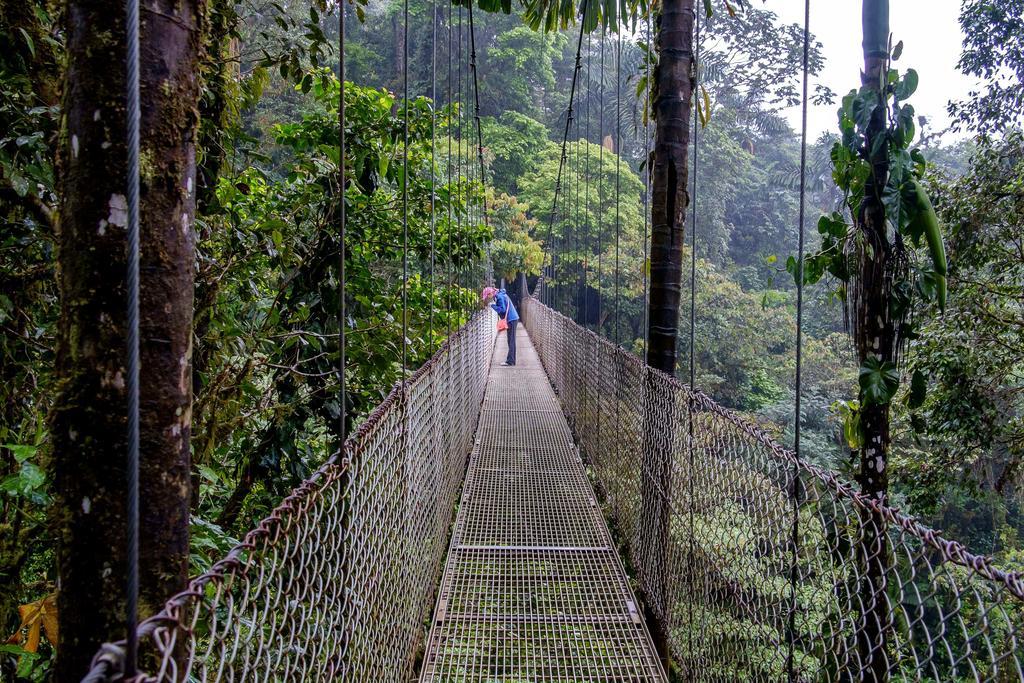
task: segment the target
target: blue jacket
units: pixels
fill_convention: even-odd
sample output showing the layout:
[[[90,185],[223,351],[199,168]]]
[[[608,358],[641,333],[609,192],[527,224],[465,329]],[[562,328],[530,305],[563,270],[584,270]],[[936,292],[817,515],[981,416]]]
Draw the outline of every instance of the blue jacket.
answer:
[[[505,289],[500,289],[495,296],[495,303],[491,304],[491,308],[497,312],[500,317],[504,317],[508,309],[507,322],[519,321],[519,316],[515,307],[506,293]]]

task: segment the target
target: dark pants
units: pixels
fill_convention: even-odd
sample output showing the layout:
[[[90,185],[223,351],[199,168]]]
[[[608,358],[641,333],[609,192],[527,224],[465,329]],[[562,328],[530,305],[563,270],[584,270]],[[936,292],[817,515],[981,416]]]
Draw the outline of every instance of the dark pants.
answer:
[[[509,365],[516,365],[516,329],[518,324],[518,320],[515,321],[509,321],[507,331],[508,354],[506,360]]]

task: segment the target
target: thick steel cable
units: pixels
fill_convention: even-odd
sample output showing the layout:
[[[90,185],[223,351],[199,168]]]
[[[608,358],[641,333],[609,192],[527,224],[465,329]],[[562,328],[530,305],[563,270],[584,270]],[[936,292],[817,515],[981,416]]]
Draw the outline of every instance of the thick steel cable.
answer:
[[[340,206],[339,247],[340,251],[339,276],[339,368],[340,406],[339,451],[344,448],[344,444],[347,437],[347,383],[346,368],[347,344],[346,329],[347,321],[346,288],[347,284],[346,245],[347,212],[346,207],[346,185],[345,170],[346,150],[345,63],[345,12],[346,6],[343,2],[339,7],[339,84],[340,88],[339,105],[339,180]]]
[[[566,151],[568,137],[573,117],[573,108],[578,78],[581,66],[581,53],[582,41],[585,28],[585,20],[588,2],[585,0],[581,6],[580,19],[580,30],[576,48],[575,63],[571,85],[567,115],[561,148],[561,153],[551,213],[549,221],[547,241],[546,246],[549,250],[552,246],[552,237],[553,225],[558,209],[558,201],[561,188],[561,181],[567,155]],[[555,269],[555,263],[554,254],[552,254],[551,268],[552,282],[554,281]],[[553,299],[553,295],[549,294],[549,306]]]
[[[452,3],[448,2],[448,20],[447,24],[448,38],[447,63],[447,96],[446,100],[447,116],[446,128],[447,132],[447,185],[446,189],[447,203],[446,243],[447,257],[447,310],[446,321],[448,338],[452,333],[452,317],[453,307],[452,297],[454,290],[454,266],[452,246],[453,236],[452,226],[453,222],[452,183],[452,175],[453,159],[452,155],[453,127],[452,55],[453,51],[453,21]]]
[[[347,322],[346,287],[347,283],[346,246],[347,213],[346,206],[346,134],[347,114],[345,104],[345,17],[346,5],[342,2],[339,6],[339,108],[338,112],[339,130],[339,173],[338,188],[340,205],[339,244],[339,328],[338,346],[339,350],[338,375],[340,400],[338,423],[338,449],[336,457],[343,463],[347,461],[345,446],[347,438],[347,341],[346,330]],[[339,480],[342,502],[350,499],[352,486],[351,463],[342,465]],[[343,502],[340,523],[343,539],[348,540],[352,524],[351,506]],[[350,555],[345,553],[341,563],[340,574],[343,585],[348,585],[352,566]],[[347,639],[350,635],[345,632],[342,638]],[[347,650],[347,642],[341,649]]]
[[[456,176],[458,204],[456,210],[457,229],[460,260],[457,272],[457,284],[460,295],[465,279],[465,236],[463,230],[463,194],[465,186],[463,175],[464,112],[463,101],[463,35],[463,8],[461,3],[458,8],[458,51],[456,87],[458,103],[458,136],[456,140]],[[462,316],[466,313],[465,304],[460,298],[460,325]]]
[[[585,191],[585,209],[584,250],[586,254],[586,264],[584,268],[584,327],[589,329],[590,309],[590,300],[588,288],[589,272],[589,266],[591,258],[590,237],[590,188],[591,184],[590,169],[590,148],[591,144],[589,135],[592,117],[591,96],[593,88],[592,50],[592,34],[588,34],[587,39],[588,47],[586,59],[587,65],[587,83],[585,125],[584,137],[587,143],[584,150],[585,154],[584,179]]]
[[[575,126],[573,135],[574,141],[574,152],[573,165],[575,181],[575,192],[574,196],[575,218],[573,225],[574,274],[574,319],[579,324],[582,318],[581,293],[580,289],[582,256],[580,245],[580,187],[582,181],[580,159],[580,122],[578,116],[575,121]]]
[[[126,574],[126,654],[124,668],[124,678],[134,677],[137,671],[138,645],[139,547],[140,384],[139,321],[140,217],[140,139],[139,32],[139,0],[126,0],[126,66],[127,168],[126,172],[128,220],[127,233],[127,347],[126,351],[127,429]]]
[[[805,0],[804,11],[802,70],[801,151],[798,221],[797,294],[797,307],[794,392],[794,447],[793,479],[790,494],[792,508],[790,598],[787,641],[787,672],[790,681],[796,681],[795,654],[795,642],[797,602],[800,491],[799,462],[801,457],[802,355],[803,293],[803,276],[805,241],[804,231],[806,190],[809,68],[810,14],[810,0]]]
[[[649,269],[650,211],[651,172],[650,145],[650,119],[652,115],[651,89],[651,71],[650,67],[652,50],[651,29],[653,2],[648,2],[648,8],[646,24],[645,84],[644,117],[644,205],[643,268],[642,276],[643,298],[643,341],[642,345],[644,365],[647,366],[648,356],[648,325]]]
[[[692,474],[695,466],[694,441],[695,379],[696,259],[697,246],[698,188],[699,136],[700,127],[699,116],[699,106],[701,34],[700,13],[694,10],[695,23],[694,50],[694,89],[692,95],[694,102],[693,170],[692,188],[691,251],[689,337],[689,384],[690,390],[688,400],[688,467]],[[695,555],[694,533],[695,529],[693,510],[694,487],[693,483],[694,477],[690,476],[688,480],[688,493],[691,503],[688,510],[688,521],[690,528],[688,543],[689,547],[688,556],[692,562]],[[688,640],[689,662],[693,663],[693,599],[688,601],[688,620],[691,636]]]
[[[434,339],[433,335],[435,299],[435,269],[436,265],[435,250],[436,228],[436,151],[437,91],[437,39],[438,5],[437,0],[433,0],[432,9],[431,73],[431,161],[430,184],[431,189],[430,206],[430,272],[429,276],[430,306],[428,317],[428,355],[432,355],[434,351]]]
[[[409,5],[407,0],[403,0],[403,96],[404,100],[403,115],[403,172],[402,195],[403,210],[402,305],[403,320],[402,325],[402,382],[406,384],[408,371],[408,321],[409,317],[408,298],[409,264],[408,254],[409,242],[408,224],[409,220],[409,179],[408,175],[409,141],[409,84],[408,61]]]
[[[477,153],[479,166],[481,198],[481,207],[482,216],[485,227],[490,228],[487,206],[486,189],[486,180],[483,153],[483,143],[480,110],[480,98],[475,41],[475,33],[473,13],[473,1],[469,0],[468,8],[470,50],[470,68],[472,75],[474,94],[474,115],[477,137]],[[490,258],[489,248],[487,257]],[[488,281],[489,285],[494,283]]]
[[[605,47],[606,29],[602,26],[602,32],[599,39],[600,51],[598,86],[599,90],[598,103],[598,136],[599,148],[598,153],[597,228],[597,316],[595,324],[595,330],[600,337],[602,333],[602,309],[604,301],[602,293],[603,261],[603,233],[604,222],[602,209],[604,197],[603,193],[604,189],[603,159],[604,155],[604,116],[605,94]],[[598,428],[600,425],[600,411],[598,411]]]
[[[621,56],[622,42],[618,23],[616,29],[616,128],[615,141],[613,145],[613,151],[616,155],[615,160],[615,238],[614,295],[615,299],[614,310],[614,339],[616,346],[620,345],[619,321],[620,309],[620,235],[621,228],[620,217],[620,184],[621,148]]]

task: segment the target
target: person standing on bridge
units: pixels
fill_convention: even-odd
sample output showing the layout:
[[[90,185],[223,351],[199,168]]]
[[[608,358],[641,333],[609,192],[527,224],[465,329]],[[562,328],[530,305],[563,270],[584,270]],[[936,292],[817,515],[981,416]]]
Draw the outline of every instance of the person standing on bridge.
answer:
[[[503,366],[516,366],[516,330],[519,319],[518,312],[504,288],[498,289],[487,287],[482,291],[482,300],[492,299],[491,308],[497,312],[500,317],[507,325],[506,333],[508,346],[508,354]]]

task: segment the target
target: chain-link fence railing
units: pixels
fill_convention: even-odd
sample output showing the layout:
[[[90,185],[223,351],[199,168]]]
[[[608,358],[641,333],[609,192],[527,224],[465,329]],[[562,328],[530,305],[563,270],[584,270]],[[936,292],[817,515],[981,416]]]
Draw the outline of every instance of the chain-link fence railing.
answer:
[[[999,570],[988,558],[974,555],[895,509],[865,498],[830,472],[801,461],[753,425],[668,376],[645,367],[641,360],[532,298],[524,297],[524,320],[596,480],[652,616],[652,633],[661,632],[677,672],[687,681],[1023,681],[1024,576]]]
[[[140,681],[294,681],[403,682],[410,680],[424,641],[425,629],[443,565],[453,516],[482,401],[495,334],[494,314],[482,311],[460,330],[403,386],[397,386],[348,440],[341,459],[333,459],[293,492],[232,551],[165,604],[161,612],[140,624]],[[108,644],[98,653],[87,681],[119,681],[124,644]]]

